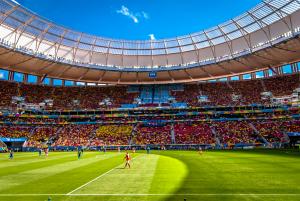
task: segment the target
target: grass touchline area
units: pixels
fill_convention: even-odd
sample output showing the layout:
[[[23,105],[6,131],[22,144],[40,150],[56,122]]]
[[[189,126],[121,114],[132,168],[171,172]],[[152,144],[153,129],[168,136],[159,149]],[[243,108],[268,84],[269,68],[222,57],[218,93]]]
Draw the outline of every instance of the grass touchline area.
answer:
[[[0,197],[6,197],[25,196],[71,196],[78,197],[83,196],[81,197],[88,196],[128,196],[132,197],[137,196],[171,196],[175,195],[184,196],[230,196],[234,195],[239,196],[249,196],[253,195],[264,196],[300,196],[300,192],[299,194],[253,194],[255,193],[241,194],[230,193],[224,194],[221,193],[217,194],[53,194],[49,193],[51,194],[0,194]]]
[[[65,195],[70,195],[75,192],[84,187],[97,180],[102,177],[103,177],[116,169],[120,167],[124,166],[123,162],[122,164],[118,165],[115,167],[102,174],[95,178],[82,185],[68,193]],[[136,158],[131,159],[133,160]]]
[[[7,154],[0,154],[0,201],[46,201],[50,196],[52,201],[92,201],[96,200],[105,201],[184,201],[195,201],[200,199],[211,200],[262,200],[271,201],[275,200],[286,201],[292,201],[300,198],[300,187],[299,183],[300,173],[300,152],[288,150],[237,150],[227,151],[205,151],[202,155],[195,151],[153,151],[149,154],[142,150],[135,154],[131,153],[133,159],[131,168],[123,169],[125,152],[109,152],[105,153],[99,152],[84,152],[82,158],[78,160],[76,152],[51,152],[48,157],[39,157],[37,153],[15,153],[14,160],[9,160]]]

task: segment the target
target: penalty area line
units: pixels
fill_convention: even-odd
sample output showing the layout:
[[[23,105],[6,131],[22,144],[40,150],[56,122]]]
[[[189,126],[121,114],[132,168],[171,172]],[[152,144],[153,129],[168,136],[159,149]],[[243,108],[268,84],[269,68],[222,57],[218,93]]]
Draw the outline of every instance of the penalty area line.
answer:
[[[122,166],[123,166],[123,162],[122,164],[118,165],[115,167],[102,174],[95,178],[82,185],[66,194],[67,195],[71,195],[73,193],[86,186],[103,177],[113,171]],[[131,160],[137,159],[135,158],[140,157],[138,156],[134,158]]]

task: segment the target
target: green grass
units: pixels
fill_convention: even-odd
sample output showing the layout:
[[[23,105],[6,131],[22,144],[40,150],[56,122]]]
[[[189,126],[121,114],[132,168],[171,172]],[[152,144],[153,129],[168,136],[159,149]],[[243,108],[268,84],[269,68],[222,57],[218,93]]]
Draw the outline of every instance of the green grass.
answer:
[[[200,156],[197,152],[187,151],[152,151],[150,155],[140,152],[135,154],[131,169],[123,169],[123,161],[124,153],[109,152],[105,154],[97,152],[85,152],[83,158],[78,161],[76,152],[69,152],[61,153],[57,152],[51,153],[48,158],[38,157],[38,153],[15,153],[14,160],[8,160],[8,154],[0,154],[0,201],[26,200],[45,201],[50,196],[53,201],[90,201],[94,200],[109,201],[152,201],[157,200],[168,201],[188,199],[186,201],[195,200],[281,200],[300,200],[300,153],[291,151],[269,150],[250,150],[248,151],[209,151]]]

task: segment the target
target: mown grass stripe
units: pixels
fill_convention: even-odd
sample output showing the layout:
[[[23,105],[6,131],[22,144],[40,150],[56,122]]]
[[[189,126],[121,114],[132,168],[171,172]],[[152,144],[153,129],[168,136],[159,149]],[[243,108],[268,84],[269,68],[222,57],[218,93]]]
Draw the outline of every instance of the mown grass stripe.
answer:
[[[66,155],[50,156],[47,158],[40,158],[36,157],[37,162],[32,162],[29,159],[26,163],[17,165],[4,167],[0,168],[0,177],[5,176],[22,173],[23,172],[29,171],[46,167],[54,166],[68,162],[74,161],[78,159],[77,158],[76,153],[73,153],[73,155]],[[92,154],[85,155],[84,160],[88,158],[91,158],[96,155]],[[10,164],[10,163],[14,164],[14,160],[18,160],[17,159],[13,159],[13,161],[9,161],[6,163]]]
[[[82,185],[77,188],[73,190],[66,194],[69,195],[85,187],[99,179],[107,175],[118,168],[122,166],[124,166],[124,164],[122,163],[113,168],[107,171],[95,178]],[[137,159],[137,157],[135,157],[131,160],[133,160]]]
[[[53,177],[58,174],[65,175],[68,171],[72,171],[74,169],[84,167],[98,162],[107,159],[118,156],[116,154],[107,154],[100,158],[95,159],[96,156],[84,159],[78,160],[75,157],[70,160],[66,160],[63,162],[57,164],[52,162],[51,165],[23,172],[23,171],[17,174],[0,177],[0,184],[6,184],[1,186],[0,187],[0,192],[12,190],[10,191],[21,191],[26,190],[32,183],[33,191],[39,184],[39,180],[42,180],[46,178]],[[50,185],[45,182],[44,185]]]

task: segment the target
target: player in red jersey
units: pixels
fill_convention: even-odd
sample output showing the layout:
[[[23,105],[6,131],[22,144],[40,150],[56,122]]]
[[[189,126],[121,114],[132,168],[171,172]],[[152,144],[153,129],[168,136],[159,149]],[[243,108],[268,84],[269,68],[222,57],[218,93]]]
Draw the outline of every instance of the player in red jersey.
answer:
[[[124,158],[126,161],[124,169],[128,166],[130,169],[130,162],[131,158],[128,152],[126,152],[126,154]]]
[[[47,146],[44,150],[46,158],[47,156],[48,158],[49,151],[48,147]]]

